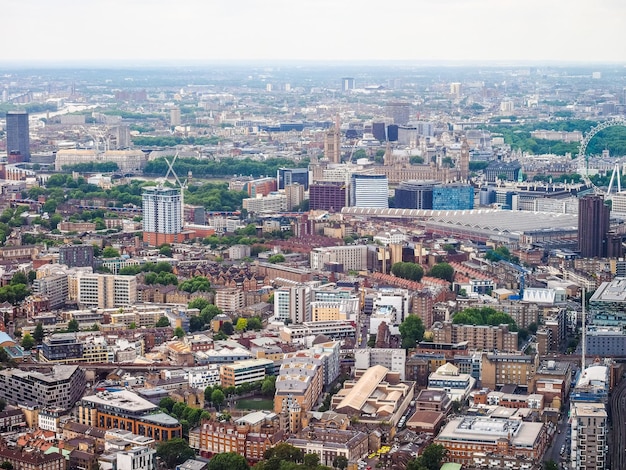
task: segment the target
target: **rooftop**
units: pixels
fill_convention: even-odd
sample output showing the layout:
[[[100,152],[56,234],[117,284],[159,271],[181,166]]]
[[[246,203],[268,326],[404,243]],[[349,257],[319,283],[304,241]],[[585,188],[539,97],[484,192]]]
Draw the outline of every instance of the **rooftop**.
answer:
[[[125,390],[113,392],[106,391],[97,393],[98,394],[83,397],[83,401],[90,402],[99,406],[114,407],[135,413],[144,412],[149,412],[157,409],[156,405],[132,392]]]

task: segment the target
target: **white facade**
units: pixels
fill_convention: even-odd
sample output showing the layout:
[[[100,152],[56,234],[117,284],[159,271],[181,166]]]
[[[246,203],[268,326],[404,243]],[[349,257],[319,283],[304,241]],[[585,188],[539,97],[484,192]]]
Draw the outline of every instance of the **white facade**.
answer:
[[[369,348],[365,349],[359,349],[355,350],[355,369],[368,369],[376,365],[380,365],[385,367],[391,371],[399,373],[401,381],[405,379],[406,350],[402,349],[384,348]]]
[[[130,450],[117,453],[117,470],[156,470],[156,450],[146,447],[135,447]]]
[[[367,269],[367,246],[363,245],[349,245],[347,246],[324,247],[314,248],[310,254],[310,259],[311,269],[316,270],[324,270],[325,264],[332,263],[340,263],[345,271],[353,270],[357,271]]]
[[[204,389],[209,386],[219,385],[221,384],[219,367],[216,365],[210,365],[205,368],[189,370],[187,374],[189,386],[196,389]]]
[[[393,307],[396,311],[396,324],[398,325],[403,322],[406,317],[410,314],[410,298],[408,290],[402,289],[384,289],[376,292],[376,297],[374,301],[374,308],[379,309],[382,307]]]
[[[354,207],[373,208],[388,208],[389,186],[387,177],[383,175],[353,174],[351,178],[351,184],[350,193],[351,195],[350,206]]]
[[[243,199],[242,205],[244,209],[251,213],[266,212],[264,211],[275,212],[287,211],[287,196],[283,194],[271,194],[265,197],[249,198]]]
[[[309,286],[299,285],[298,286],[284,287],[274,291],[274,320],[281,321],[289,320],[294,324],[300,324],[306,321],[310,321],[311,295],[311,290]]]
[[[143,189],[142,198],[143,220],[143,231],[152,233],[171,234],[177,234],[182,232],[182,201],[180,189],[174,188],[148,187]]]

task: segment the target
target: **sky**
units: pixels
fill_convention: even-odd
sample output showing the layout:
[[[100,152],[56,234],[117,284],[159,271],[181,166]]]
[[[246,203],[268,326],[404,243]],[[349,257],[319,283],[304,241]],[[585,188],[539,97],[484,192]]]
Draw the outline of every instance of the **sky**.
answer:
[[[133,63],[237,61],[367,62],[372,61],[441,62],[626,62],[626,0],[399,0],[394,2],[381,0],[2,0],[0,63],[19,62],[38,64],[69,62],[128,62]]]

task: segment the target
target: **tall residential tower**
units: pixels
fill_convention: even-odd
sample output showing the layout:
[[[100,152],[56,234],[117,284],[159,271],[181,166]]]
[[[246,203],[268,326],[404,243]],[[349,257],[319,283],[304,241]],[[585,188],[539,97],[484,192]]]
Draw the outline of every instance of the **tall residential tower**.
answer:
[[[147,187],[143,189],[142,198],[143,220],[143,241],[152,246],[158,246],[181,241],[182,223],[182,202],[180,189],[176,188],[154,187]]]

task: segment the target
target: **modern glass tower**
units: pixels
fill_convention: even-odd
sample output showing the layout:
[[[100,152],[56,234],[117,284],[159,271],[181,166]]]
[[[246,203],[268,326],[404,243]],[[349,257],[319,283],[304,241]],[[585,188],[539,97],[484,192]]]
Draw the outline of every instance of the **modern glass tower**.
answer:
[[[29,116],[27,112],[23,111],[14,111],[12,112],[7,112],[6,117],[7,147],[7,157],[13,153],[18,153],[22,156],[21,161],[30,161],[29,121]]]

